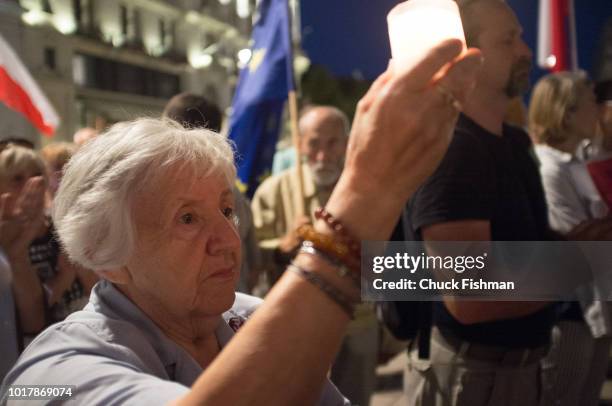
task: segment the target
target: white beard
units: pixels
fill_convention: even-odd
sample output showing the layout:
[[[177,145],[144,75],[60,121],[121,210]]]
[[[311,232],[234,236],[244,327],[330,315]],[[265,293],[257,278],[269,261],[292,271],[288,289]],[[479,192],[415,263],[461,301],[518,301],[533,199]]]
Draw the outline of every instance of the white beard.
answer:
[[[341,166],[337,166],[325,165],[320,163],[310,164],[309,166],[315,185],[321,187],[328,187],[334,185],[338,180],[341,174],[342,170]]]

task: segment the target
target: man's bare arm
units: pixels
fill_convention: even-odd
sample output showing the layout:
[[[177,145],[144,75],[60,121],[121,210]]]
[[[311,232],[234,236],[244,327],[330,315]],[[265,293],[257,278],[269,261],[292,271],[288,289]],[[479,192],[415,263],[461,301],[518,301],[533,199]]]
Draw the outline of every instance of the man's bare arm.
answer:
[[[544,301],[532,302],[508,301],[473,301],[459,300],[450,296],[444,296],[443,300],[446,308],[453,317],[463,324],[472,324],[500,320],[518,318],[532,314],[550,304]],[[435,252],[431,244],[427,245],[427,241],[491,241],[490,222],[487,220],[462,220],[435,224],[422,228],[422,236],[429,255],[440,255],[441,253]]]

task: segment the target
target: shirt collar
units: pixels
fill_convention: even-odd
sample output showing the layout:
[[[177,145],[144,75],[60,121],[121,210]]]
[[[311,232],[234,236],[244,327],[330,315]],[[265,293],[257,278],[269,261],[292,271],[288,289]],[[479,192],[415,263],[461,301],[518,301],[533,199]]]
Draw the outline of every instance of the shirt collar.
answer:
[[[456,124],[456,128],[470,133],[482,134],[483,133],[490,135],[494,137],[493,139],[500,139],[500,137],[483,127],[471,118],[463,113],[460,113]],[[503,124],[502,133],[502,137],[506,130],[506,126],[507,125]]]
[[[111,283],[103,279],[96,284],[90,295],[89,309],[108,317],[122,320],[130,323],[139,329],[153,348],[166,368],[174,367],[179,363],[178,367],[192,370],[191,374],[195,373],[199,374],[202,369],[187,351],[164,334],[159,327],[130,300]],[[222,349],[229,341],[235,333],[228,323],[231,319],[226,317],[227,311],[219,319],[219,324],[215,332],[219,344]]]
[[[538,155],[539,160],[543,163],[547,161],[554,163],[570,163],[575,159],[574,155],[569,153],[558,150],[549,146],[545,144],[537,144],[535,147],[536,154]]]
[[[456,124],[456,128],[472,133],[485,133],[490,135],[494,137],[493,139],[500,139],[504,138],[509,131],[511,131],[512,126],[506,123],[502,123],[502,133],[501,137],[498,135],[491,132],[479,124],[471,118],[463,113],[460,113]]]

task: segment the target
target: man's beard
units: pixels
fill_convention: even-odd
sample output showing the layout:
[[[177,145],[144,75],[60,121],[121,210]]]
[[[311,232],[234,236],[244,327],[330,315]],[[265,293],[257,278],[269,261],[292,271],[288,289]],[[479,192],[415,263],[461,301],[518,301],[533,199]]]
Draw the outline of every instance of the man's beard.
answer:
[[[318,162],[309,165],[313,179],[313,181],[317,186],[322,187],[326,187],[333,186],[338,180],[341,174],[342,170],[342,165],[328,164]]]
[[[509,78],[505,88],[505,92],[508,97],[513,98],[520,96],[528,90],[529,86],[529,75],[531,68],[531,62],[529,58],[523,58],[514,63],[511,69]]]

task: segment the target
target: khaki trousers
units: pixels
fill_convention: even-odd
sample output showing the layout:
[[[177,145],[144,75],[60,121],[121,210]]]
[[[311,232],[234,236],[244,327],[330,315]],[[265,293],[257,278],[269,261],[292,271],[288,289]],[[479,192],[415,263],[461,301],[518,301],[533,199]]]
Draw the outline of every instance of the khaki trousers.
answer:
[[[469,345],[466,341],[459,351],[440,338],[440,334],[434,326],[431,343],[430,358],[425,360],[418,359],[418,349],[411,349],[404,375],[404,389],[409,406],[541,406],[542,397],[540,359],[532,359],[522,364],[507,364],[503,362],[486,362],[467,357]]]

